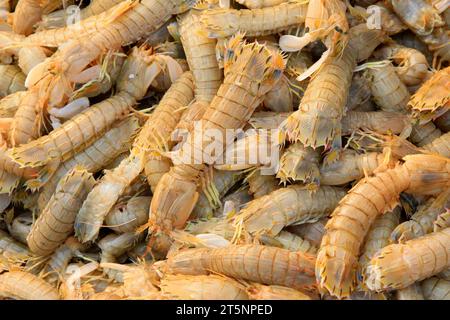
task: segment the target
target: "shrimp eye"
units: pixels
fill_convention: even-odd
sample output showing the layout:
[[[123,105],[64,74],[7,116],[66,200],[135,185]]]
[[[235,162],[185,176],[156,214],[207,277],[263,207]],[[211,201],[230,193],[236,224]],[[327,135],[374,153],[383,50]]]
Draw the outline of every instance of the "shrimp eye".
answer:
[[[226,52],[225,59],[227,60],[231,60],[234,56],[235,53],[234,50],[230,49],[227,49]]]
[[[276,69],[273,74],[273,75],[275,79],[279,79],[282,75],[283,74],[283,70],[277,69]]]
[[[335,29],[335,31],[340,33],[344,33],[344,31],[338,26],[336,26]]]

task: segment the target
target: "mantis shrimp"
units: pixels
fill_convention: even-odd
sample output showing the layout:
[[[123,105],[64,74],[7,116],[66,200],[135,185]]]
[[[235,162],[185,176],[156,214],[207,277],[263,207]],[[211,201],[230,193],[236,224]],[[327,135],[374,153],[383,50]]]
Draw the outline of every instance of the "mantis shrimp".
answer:
[[[25,43],[50,47],[57,47],[68,41],[80,39],[87,36],[94,36],[100,33],[106,34],[106,32],[114,30],[113,26],[121,28],[132,25],[138,21],[145,25],[147,29],[136,29],[137,34],[133,34],[129,31],[118,36],[124,39],[137,36],[134,42],[143,36],[156,30],[170,18],[172,14],[171,10],[178,9],[173,7],[183,3],[177,0],[162,4],[156,1],[145,1],[138,3],[128,0],[126,1],[121,1],[114,6],[110,7],[105,11],[86,18],[64,27],[53,29],[40,31],[31,35],[24,40]],[[157,10],[159,10],[159,16],[153,16]],[[124,45],[130,42],[125,40]],[[139,13],[141,18],[136,18]],[[115,47],[111,43],[109,47]],[[163,22],[159,19],[165,19]]]
[[[77,153],[87,148],[110,128],[114,122],[123,118],[131,111],[131,107],[135,105],[137,101],[143,98],[149,86],[160,70],[152,57],[151,50],[144,46],[134,49],[124,65],[117,84],[119,93],[85,110],[53,131],[48,135],[13,149],[12,156],[17,163],[26,166],[34,167],[56,162],[62,162],[72,157]],[[35,86],[32,90],[39,88]]]
[[[36,85],[42,88],[43,95],[51,97],[49,105],[58,105],[70,91],[71,79],[79,75],[93,61],[108,49],[116,49],[123,45],[129,44],[154,31],[164,24],[172,15],[186,11],[193,5],[193,0],[174,0],[162,2],[158,0],[143,0],[138,2],[134,1],[127,1],[120,4],[111,10],[117,9],[118,17],[114,21],[96,29],[96,32],[67,42],[52,57],[36,67],[28,76],[27,83],[29,87]]]
[[[144,150],[145,152],[144,160],[145,160],[144,168],[148,183],[153,191],[155,190],[158,182],[165,173],[169,171],[170,167],[170,161],[161,154],[170,150],[174,145],[174,141],[171,141],[170,136],[180,122],[182,115],[181,110],[193,100],[194,84],[193,73],[187,71],[171,87],[164,96],[149,119],[144,126],[141,133],[137,138],[135,144],[136,148]]]
[[[309,223],[318,221],[320,218],[328,216],[336,207],[341,199],[345,196],[346,190],[333,187],[322,187],[313,193],[305,187],[298,185],[293,185],[275,191],[265,196],[250,202],[246,208],[244,208],[236,218],[239,224],[242,220],[242,225],[244,230],[255,236],[266,234],[266,235],[273,236],[277,235],[284,227],[295,224]],[[317,200],[322,198],[322,202]]]
[[[396,243],[398,242],[403,243],[409,240],[420,237],[433,231],[433,224],[440,213],[448,203],[448,197],[449,193],[448,191],[438,195],[435,199],[433,198],[429,199],[425,204],[419,207],[416,213],[412,216],[410,220],[399,225],[392,231],[391,238],[391,242]],[[420,284],[416,283],[403,289],[399,289],[397,292],[398,295],[410,294],[421,289],[419,285]],[[449,269],[447,269],[437,276],[443,275],[444,276]],[[414,299],[424,299],[423,295],[419,296]]]
[[[137,157],[124,159],[118,167],[111,171],[107,171],[101,181],[89,193],[84,201],[76,218],[74,227],[77,238],[83,243],[90,241],[94,241],[97,237],[105,217],[110,211],[123,191],[139,174],[140,169],[142,169],[142,160]]]
[[[358,111],[350,111],[342,118],[342,135],[350,135],[358,129],[363,129],[376,132],[382,134],[401,134],[409,130],[411,126],[409,116],[407,115],[395,112],[379,111],[370,112]]]
[[[27,242],[32,252],[44,256],[51,254],[68,238],[73,231],[73,227],[76,216],[84,200],[89,192],[94,186],[95,180],[86,170],[76,167],[64,176],[58,184],[54,194],[36,222],[34,223],[31,231],[27,238]]]
[[[416,282],[430,277],[450,267],[450,263],[448,258],[449,254],[450,228],[447,228],[440,231],[431,233],[422,237],[408,241],[403,244],[392,244],[379,251],[372,259],[367,267],[365,274],[365,284],[372,290],[381,291],[404,288]]]
[[[342,135],[348,135],[359,129],[367,129],[381,134],[385,134],[389,133],[398,134],[405,132],[410,128],[410,118],[406,115],[395,112],[377,111],[348,111],[342,119]],[[250,121],[253,127],[260,129],[273,129],[282,128],[284,120],[289,119],[290,113],[280,113],[276,114],[272,112],[259,112],[254,114]]]
[[[145,125],[135,141],[134,146],[129,157],[125,159],[114,169],[107,172],[100,182],[92,191],[88,196],[79,213],[75,225],[76,234],[83,243],[95,239],[102,223],[104,219],[126,187],[144,170],[145,161],[150,183],[157,180],[153,175],[164,173],[154,168],[161,168],[160,162],[165,163],[166,159],[161,158],[161,149],[166,148],[170,148],[170,134],[175,127],[181,116],[179,109],[183,107],[193,99],[193,89],[192,74],[189,71],[180,77],[179,81],[175,82],[165,95],[157,108]]]
[[[337,297],[348,297],[355,287],[357,260],[363,240],[377,216],[394,207],[401,192],[430,195],[442,192],[448,188],[449,181],[448,176],[450,163],[448,159],[432,155],[411,155],[405,157],[403,164],[360,181],[341,201],[326,226],[327,231],[323,239],[317,256],[316,271],[316,276],[321,287]],[[366,283],[370,289],[375,290],[374,286]],[[377,256],[370,262],[368,269],[372,265]]]
[[[36,87],[27,91],[22,98],[11,124],[11,129],[9,133],[9,143],[14,147],[28,143],[36,138],[40,135],[41,128],[40,125],[43,120],[41,115],[36,112],[37,108],[36,107],[39,103],[39,93]]]
[[[201,11],[192,10],[184,15],[179,16],[178,21],[180,37],[181,42],[185,50],[189,67],[193,74],[195,86],[194,89],[195,101],[187,110],[177,128],[180,130],[189,130],[193,122],[201,119],[208,105],[216,94],[223,80],[223,74],[219,67],[219,63],[216,57],[216,40],[208,38],[202,34],[202,25],[200,21],[201,15]]]
[[[302,1],[296,1],[289,2],[284,2],[276,6],[257,9],[240,9],[242,10],[220,8],[207,10],[202,13],[201,20],[206,35],[211,38],[222,38],[229,37],[240,31],[246,34],[246,36],[261,36],[275,33],[295,27],[304,23],[307,11],[307,5]]]
[[[38,202],[38,209],[43,210],[55,190],[57,185],[61,178],[78,165],[85,168],[88,171],[94,173],[100,170],[106,165],[115,159],[119,155],[128,150],[131,144],[132,137],[134,137],[139,128],[138,120],[134,117],[128,117],[117,124],[103,136],[96,141],[89,147],[63,163],[59,167],[55,172],[51,174],[45,171],[36,179],[30,180],[26,183],[30,189],[37,189],[43,187],[39,195]]]
[[[316,75],[312,78],[310,83],[307,88],[298,110],[288,117],[287,130],[287,134],[291,140],[302,142],[306,147],[310,146],[314,148],[327,145],[331,143],[336,147],[340,147],[341,123],[348,94],[351,83],[352,75],[357,62],[362,57],[357,55],[367,54],[370,55],[371,51],[366,47],[367,43],[371,43],[371,49],[373,49],[381,42],[381,32],[376,30],[368,30],[364,24],[350,29],[350,39],[348,44],[341,54],[337,53],[330,55],[322,65]]]
[[[17,41],[15,41],[15,45],[20,46],[26,45],[48,47],[57,47],[64,44],[65,42],[91,35],[97,30],[100,30],[106,27],[113,22],[121,17],[125,13],[133,8],[132,1],[125,1],[114,7],[108,9],[108,11],[82,21],[76,21],[65,27],[47,30],[42,30],[32,34],[27,37],[17,37]],[[30,31],[28,24],[21,23],[24,27],[28,27]],[[24,2],[35,1],[33,0],[25,0]]]
[[[174,157],[175,165],[162,177],[155,190],[150,209],[149,225],[151,232],[158,231],[168,232],[175,228],[182,228],[193,209],[198,199],[197,184],[200,172],[204,169],[205,165],[195,163],[204,163],[203,159],[214,162],[220,154],[211,158],[202,146],[195,145],[194,137],[197,133],[201,136],[211,128],[211,132],[220,132],[221,136],[219,141],[222,147],[231,141],[224,141],[226,129],[241,129],[249,119],[256,108],[262,101],[265,94],[270,91],[279,79],[285,67],[285,62],[281,54],[272,52],[262,45],[256,43],[248,44],[232,39],[229,54],[225,60],[225,79],[218,92],[207,109],[201,121],[202,127],[200,132],[191,132],[183,146]],[[195,148],[199,148],[202,159],[192,159],[191,152]],[[237,103],[236,95],[240,96]]]
[[[215,275],[166,275],[161,280],[160,288],[163,294],[175,299],[186,300],[215,300],[219,299],[236,300],[248,300],[248,297],[241,284],[236,281],[226,277]]]
[[[212,271],[218,273],[235,278],[268,284],[285,286],[299,290],[314,291],[315,287],[315,281],[313,272],[315,256],[299,252],[291,252],[287,250],[278,248],[256,245],[239,245],[217,249],[203,249],[205,248],[183,250],[169,257],[166,266],[167,273],[193,275],[205,275]]]
[[[0,275],[0,296],[24,300],[59,300],[60,298],[59,294],[56,288],[55,288],[45,281],[30,273],[19,271],[12,271]]]

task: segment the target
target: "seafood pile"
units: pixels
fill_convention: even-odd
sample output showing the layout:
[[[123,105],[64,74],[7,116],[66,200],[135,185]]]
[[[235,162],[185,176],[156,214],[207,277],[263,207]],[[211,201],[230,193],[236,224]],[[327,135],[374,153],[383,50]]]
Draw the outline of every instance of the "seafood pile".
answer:
[[[127,299],[322,300],[433,300],[450,299],[450,9],[448,0],[235,0],[90,0],[0,0],[0,299],[123,300]]]

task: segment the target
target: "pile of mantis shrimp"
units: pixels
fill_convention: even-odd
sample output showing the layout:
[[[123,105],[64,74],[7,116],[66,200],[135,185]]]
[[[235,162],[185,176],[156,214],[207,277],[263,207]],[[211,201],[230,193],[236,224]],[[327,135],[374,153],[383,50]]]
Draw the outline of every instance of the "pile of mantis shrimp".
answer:
[[[433,300],[450,299],[450,0],[201,0],[63,0],[0,0],[0,299],[122,300],[126,299],[317,300]],[[218,160],[224,155],[256,154],[277,140],[278,163],[270,174],[264,158],[223,163]],[[209,129],[224,134],[230,130],[252,131],[239,137],[217,139],[223,151],[210,153],[207,142],[196,138],[208,135]],[[187,132],[181,139],[175,132]]]

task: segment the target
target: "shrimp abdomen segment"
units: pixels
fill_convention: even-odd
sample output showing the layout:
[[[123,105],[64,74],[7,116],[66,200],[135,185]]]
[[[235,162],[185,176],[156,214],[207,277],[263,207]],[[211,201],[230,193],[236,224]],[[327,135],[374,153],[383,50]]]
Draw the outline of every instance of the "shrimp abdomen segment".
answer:
[[[22,72],[17,66],[13,65],[0,65],[0,73],[2,77],[0,81],[0,97],[4,97],[16,92],[21,91],[25,91],[26,87],[24,86],[25,80],[25,76]]]
[[[39,97],[37,91],[32,89],[26,92],[21,101],[13,120],[9,134],[9,139],[10,143],[13,147],[28,143],[39,136],[39,125],[42,120],[40,115],[37,110],[39,102]]]

